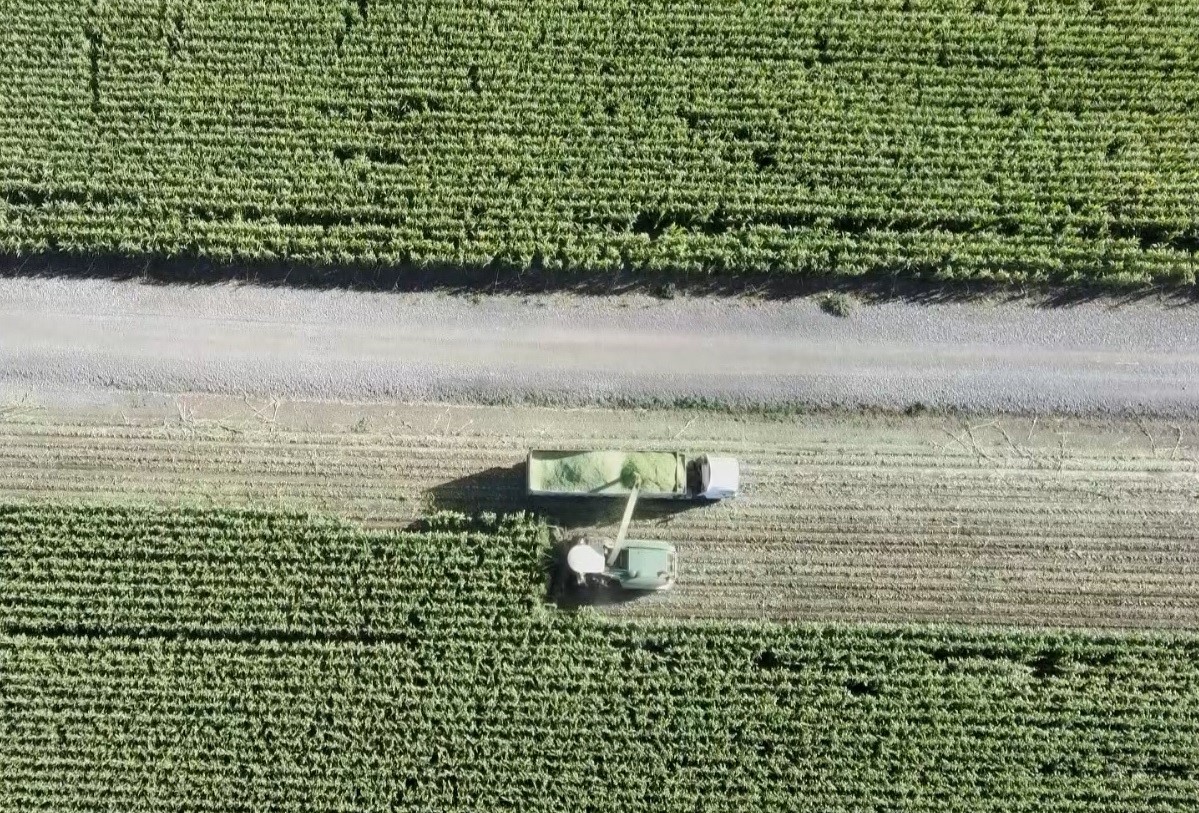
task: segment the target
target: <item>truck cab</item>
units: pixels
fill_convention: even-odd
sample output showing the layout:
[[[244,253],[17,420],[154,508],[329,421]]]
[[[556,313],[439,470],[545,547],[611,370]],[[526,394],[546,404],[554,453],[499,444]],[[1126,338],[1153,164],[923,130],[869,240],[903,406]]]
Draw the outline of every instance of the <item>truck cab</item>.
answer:
[[[739,466],[737,458],[702,455],[688,461],[687,472],[687,491],[700,499],[712,501],[735,497],[739,488]]]

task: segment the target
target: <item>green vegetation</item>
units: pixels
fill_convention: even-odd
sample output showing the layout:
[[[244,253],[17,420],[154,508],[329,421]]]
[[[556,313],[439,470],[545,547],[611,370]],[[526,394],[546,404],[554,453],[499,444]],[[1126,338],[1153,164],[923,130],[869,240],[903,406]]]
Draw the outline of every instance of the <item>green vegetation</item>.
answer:
[[[366,533],[334,522],[252,513],[5,506],[0,518],[0,810],[570,810],[641,811],[722,810],[1135,811],[1187,809],[1199,795],[1199,641],[1192,637],[1133,638],[703,622],[642,624],[550,611],[541,604],[538,559],[547,543],[539,527],[522,519],[489,520],[490,530],[455,530],[447,519],[426,533]]]
[[[639,456],[630,456],[621,467],[620,476],[620,482],[623,487],[631,490],[636,487],[639,487],[646,481]]]
[[[852,299],[846,294],[842,292],[830,292],[823,295],[820,300],[820,306],[822,310],[828,314],[844,318],[849,316],[853,312],[854,303]]]
[[[212,258],[508,269],[678,271],[695,274],[892,274],[950,279],[1194,282],[1199,235],[1199,4],[1118,0],[681,0],[511,0],[184,2],[177,0],[34,0],[10,5],[0,37],[0,120],[10,123],[0,144],[0,251],[182,255]]]

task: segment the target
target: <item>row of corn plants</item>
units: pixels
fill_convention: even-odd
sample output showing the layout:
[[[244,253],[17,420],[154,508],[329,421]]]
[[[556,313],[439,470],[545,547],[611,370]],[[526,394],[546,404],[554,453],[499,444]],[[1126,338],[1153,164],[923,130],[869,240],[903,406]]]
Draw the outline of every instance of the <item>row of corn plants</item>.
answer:
[[[1199,640],[1190,635],[1131,636],[722,622],[632,623],[551,610],[541,602],[540,563],[547,542],[544,528],[522,517],[408,532],[370,533],[328,520],[250,512],[149,510],[24,504],[0,508],[0,810],[613,810],[1146,811],[1189,809],[1199,795]]]
[[[881,272],[951,279],[1193,282],[1199,239],[1199,3],[1129,0],[787,0],[783,2],[507,0],[422,2],[298,0],[229,4],[158,0],[30,0],[11,9],[0,37],[0,117],[11,124],[0,139],[0,252],[195,256],[212,259],[527,269],[868,274]]]

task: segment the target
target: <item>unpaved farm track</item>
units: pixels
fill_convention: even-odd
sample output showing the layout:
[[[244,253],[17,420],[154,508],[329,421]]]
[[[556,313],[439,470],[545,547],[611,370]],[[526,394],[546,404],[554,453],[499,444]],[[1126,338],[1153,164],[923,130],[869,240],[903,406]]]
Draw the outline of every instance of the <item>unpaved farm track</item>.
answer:
[[[925,305],[891,302],[860,307],[846,319],[823,313],[815,301],[680,297],[666,302],[645,296],[589,297],[559,295],[462,298],[437,295],[292,290],[233,285],[187,287],[80,280],[0,279],[0,384],[261,395],[305,399],[658,406],[717,402],[743,406],[878,407],[900,412],[915,404],[974,412],[1150,414],[1195,419],[1199,414],[1199,325],[1195,308],[1149,299],[1114,308],[1109,300],[1054,310],[1033,307],[1026,302]]]
[[[328,511],[375,526],[404,526],[432,507],[503,511],[527,507],[521,478],[524,453],[530,446],[679,448],[733,453],[743,460],[743,497],[710,507],[641,503],[632,533],[679,543],[683,577],[674,592],[610,608],[631,615],[957,622],[1059,626],[1199,628],[1199,438],[1194,425],[1134,420],[823,416],[762,419],[697,413],[410,405],[349,405],[252,401],[228,397],[73,393],[69,399],[10,397],[0,412],[0,496],[39,499],[77,498],[192,505],[233,504]],[[539,504],[555,522],[571,528],[616,524],[622,505],[598,502]]]

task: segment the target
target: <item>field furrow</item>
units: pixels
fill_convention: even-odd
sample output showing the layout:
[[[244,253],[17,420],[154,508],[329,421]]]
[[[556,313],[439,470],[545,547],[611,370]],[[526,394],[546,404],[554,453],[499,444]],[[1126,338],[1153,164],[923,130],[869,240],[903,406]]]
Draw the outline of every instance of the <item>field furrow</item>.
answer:
[[[568,533],[617,525],[623,505],[608,501],[530,502],[524,496],[523,457],[529,447],[674,449],[735,454],[742,462],[743,495],[717,505],[641,502],[631,531],[635,536],[675,541],[681,550],[682,578],[674,592],[612,607],[611,612],[641,616],[953,621],[1100,627],[1199,627],[1199,432],[1194,425],[1123,419],[972,418],[823,415],[763,418],[699,413],[379,404],[267,403],[220,397],[109,394],[83,404],[14,404],[0,413],[0,495],[43,501],[70,499],[177,505],[234,505],[329,512],[376,527],[404,527],[434,508],[500,512],[534,508]],[[86,590],[95,561],[57,562],[62,577]]]

